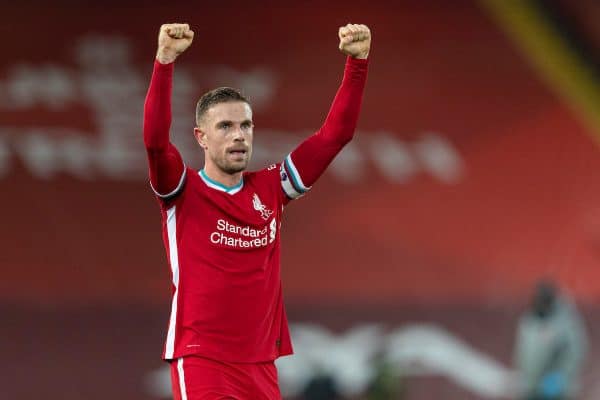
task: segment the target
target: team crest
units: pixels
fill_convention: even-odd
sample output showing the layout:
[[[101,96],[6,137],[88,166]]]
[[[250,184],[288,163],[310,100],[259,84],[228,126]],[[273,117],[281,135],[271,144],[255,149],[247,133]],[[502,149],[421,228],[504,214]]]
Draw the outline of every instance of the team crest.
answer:
[[[273,211],[268,209],[261,201],[257,194],[255,193],[254,192],[253,199],[253,203],[254,209],[260,212],[262,218],[266,221],[273,213]]]

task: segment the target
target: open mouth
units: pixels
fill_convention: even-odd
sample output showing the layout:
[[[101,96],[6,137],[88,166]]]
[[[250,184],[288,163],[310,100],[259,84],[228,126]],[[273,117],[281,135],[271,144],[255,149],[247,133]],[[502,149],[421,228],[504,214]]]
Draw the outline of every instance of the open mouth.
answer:
[[[228,154],[229,154],[236,158],[244,158],[248,151],[245,149],[231,149],[233,150],[228,150]]]

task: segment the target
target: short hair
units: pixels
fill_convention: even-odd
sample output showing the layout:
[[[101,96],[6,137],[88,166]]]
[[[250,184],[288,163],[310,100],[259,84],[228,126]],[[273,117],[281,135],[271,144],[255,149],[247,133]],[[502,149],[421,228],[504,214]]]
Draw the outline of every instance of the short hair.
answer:
[[[219,87],[208,92],[201,96],[201,97],[197,103],[196,110],[196,124],[199,125],[202,118],[209,108],[217,104],[222,103],[239,101],[244,102],[250,105],[249,100],[239,91],[230,87]]]

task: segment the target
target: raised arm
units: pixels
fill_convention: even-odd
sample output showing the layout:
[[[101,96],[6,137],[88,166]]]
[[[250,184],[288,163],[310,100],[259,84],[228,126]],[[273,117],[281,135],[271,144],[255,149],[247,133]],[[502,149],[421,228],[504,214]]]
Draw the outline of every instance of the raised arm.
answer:
[[[342,83],[338,90],[324,124],[318,131],[303,142],[287,156],[281,166],[282,187],[288,199],[294,199],[304,194],[320,176],[343,147],[352,139],[356,126],[361,106],[363,93],[367,75],[371,35],[369,28],[364,25],[349,24],[340,28],[338,34],[340,41],[339,48],[347,57]]]
[[[161,26],[158,41],[158,48],[151,80],[144,107],[144,141],[148,157],[150,181],[156,196],[166,199],[176,195],[183,185],[185,180],[185,167],[182,159],[176,148],[169,142],[169,131],[171,123],[171,101],[173,68],[175,59],[188,48],[193,39],[193,33],[187,24],[166,24]]]

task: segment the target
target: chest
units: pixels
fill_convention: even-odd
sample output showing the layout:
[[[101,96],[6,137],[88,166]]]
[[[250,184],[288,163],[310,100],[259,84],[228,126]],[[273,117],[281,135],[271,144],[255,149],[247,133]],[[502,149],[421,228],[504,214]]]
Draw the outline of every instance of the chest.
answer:
[[[180,205],[178,223],[185,234],[184,240],[188,241],[192,240],[196,246],[239,251],[266,249],[277,240],[281,217],[281,206],[276,195],[271,191],[248,185],[238,192],[232,195],[228,193],[199,187],[191,187]]]

